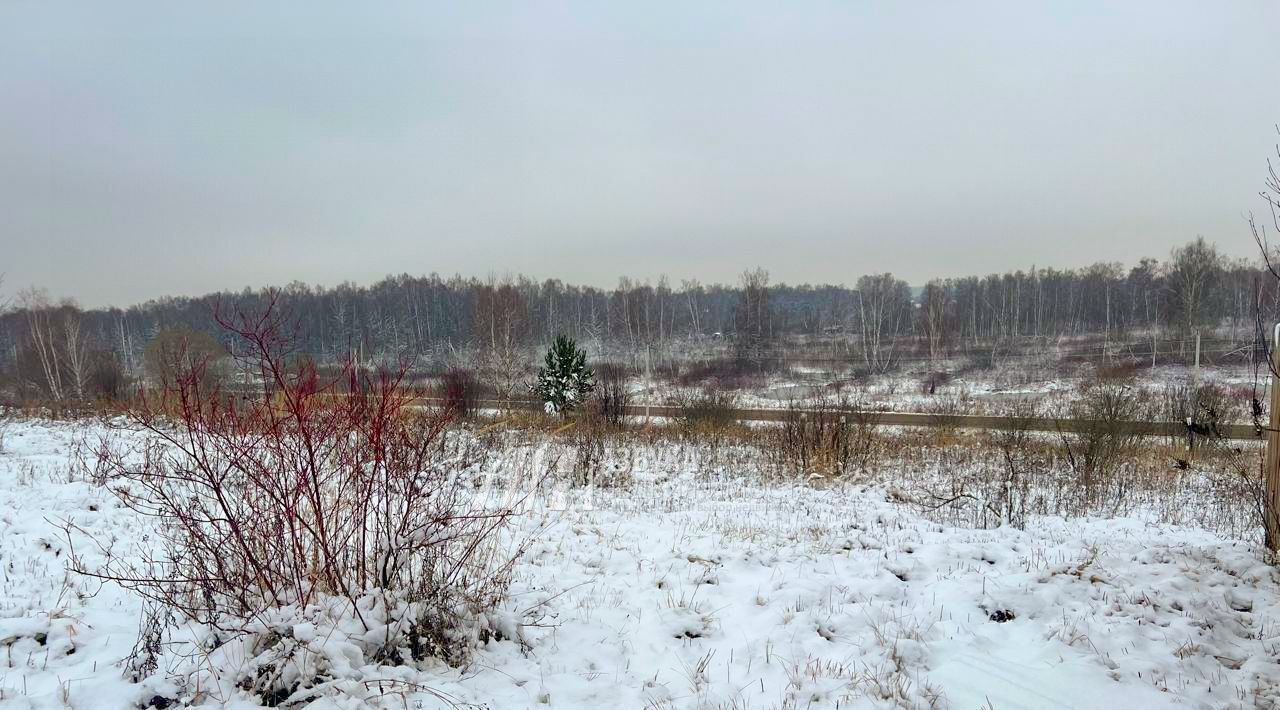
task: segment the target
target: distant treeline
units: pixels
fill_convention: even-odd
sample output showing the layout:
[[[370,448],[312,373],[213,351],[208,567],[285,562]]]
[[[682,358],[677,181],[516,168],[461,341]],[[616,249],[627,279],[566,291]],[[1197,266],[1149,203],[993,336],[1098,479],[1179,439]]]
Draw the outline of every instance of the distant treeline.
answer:
[[[851,357],[873,368],[887,368],[904,339],[930,357],[942,357],[1012,339],[1100,334],[1119,339],[1137,332],[1171,335],[1230,329],[1235,337],[1250,338],[1257,315],[1270,319],[1277,313],[1277,286],[1261,263],[1230,259],[1199,238],[1173,251],[1167,260],[1145,259],[1130,268],[1107,262],[1080,269],[1035,268],[1007,273],[934,280],[916,290],[891,274],[861,276],[852,286],[770,284],[765,270],[749,271],[734,285],[623,279],[612,290],[518,277],[484,278],[394,275],[368,287],[346,283],[330,288],[293,283],[278,290],[279,302],[298,323],[296,348],[322,363],[353,353],[368,360],[413,355],[427,368],[508,361],[513,369],[561,332],[610,357],[635,358],[637,352],[670,356],[680,345],[722,347],[748,360],[785,339],[826,339],[845,342]],[[268,302],[268,290],[161,298],[127,308],[83,309],[28,289],[0,319],[0,362],[11,386],[36,387],[82,391],[87,370],[109,358],[128,377],[142,374],[147,344],[163,331],[186,328],[211,334],[229,348],[236,347],[216,325],[213,309],[253,311]]]

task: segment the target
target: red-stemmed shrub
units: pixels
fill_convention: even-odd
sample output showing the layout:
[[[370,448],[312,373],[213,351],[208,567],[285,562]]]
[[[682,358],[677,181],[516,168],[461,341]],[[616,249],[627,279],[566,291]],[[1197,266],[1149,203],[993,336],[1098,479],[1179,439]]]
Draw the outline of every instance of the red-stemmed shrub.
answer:
[[[259,316],[217,314],[219,324],[235,338],[242,369],[256,376],[252,394],[226,392],[203,375],[206,362],[198,359],[166,379],[159,390],[145,393],[130,419],[146,435],[140,448],[124,450],[117,439],[103,439],[96,466],[121,502],[157,522],[158,552],[140,560],[108,554],[91,565],[78,555],[72,565],[82,573],[110,579],[212,631],[219,647],[236,638],[242,645],[239,657],[252,659],[231,682],[275,705],[327,680],[324,650],[312,640],[291,638],[281,619],[304,618],[355,644],[371,663],[400,663],[430,655],[458,661],[486,623],[484,614],[501,599],[512,555],[503,549],[504,526],[512,507],[478,501],[474,490],[458,481],[458,453],[441,443],[447,415],[417,409],[404,383],[407,364],[368,371],[346,363],[336,377],[321,379],[311,361],[292,358],[290,334],[274,300]],[[312,660],[299,664],[294,657],[302,648]]]

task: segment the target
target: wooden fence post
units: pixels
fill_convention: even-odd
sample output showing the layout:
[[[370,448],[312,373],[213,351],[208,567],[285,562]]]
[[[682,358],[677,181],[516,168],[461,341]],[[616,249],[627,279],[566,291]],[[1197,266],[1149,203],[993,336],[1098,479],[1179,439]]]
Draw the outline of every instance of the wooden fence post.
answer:
[[[1272,350],[1270,357],[1270,382],[1271,388],[1269,426],[1266,435],[1266,449],[1264,463],[1264,473],[1263,508],[1265,541],[1267,548],[1273,551],[1280,551],[1280,383],[1276,374],[1280,371],[1280,323],[1277,323],[1273,331]]]

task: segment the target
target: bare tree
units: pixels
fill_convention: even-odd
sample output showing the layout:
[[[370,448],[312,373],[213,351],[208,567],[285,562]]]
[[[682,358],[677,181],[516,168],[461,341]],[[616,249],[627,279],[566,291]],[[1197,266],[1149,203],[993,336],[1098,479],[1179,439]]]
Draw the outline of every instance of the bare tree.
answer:
[[[19,294],[19,307],[25,311],[30,347],[39,365],[39,370],[43,385],[54,400],[62,400],[65,394],[63,373],[58,352],[57,336],[52,307],[47,292],[40,289],[30,288]]]
[[[857,284],[858,310],[861,331],[860,336],[864,362],[872,371],[883,372],[893,366],[896,337],[908,317],[911,302],[910,289],[906,282],[895,278],[891,273],[860,277]]]
[[[695,336],[703,334],[700,316],[702,307],[701,300],[703,293],[703,287],[697,279],[681,281],[689,314],[689,332]]]
[[[1198,236],[1195,240],[1173,251],[1168,269],[1168,281],[1173,304],[1176,310],[1179,327],[1186,336],[1196,333],[1206,324],[1209,302],[1213,289],[1221,275],[1223,264],[1223,258],[1214,245],[1208,244],[1202,236]]]
[[[198,362],[202,365],[199,370],[204,380],[201,384],[207,390],[222,384],[230,370],[227,350],[218,340],[208,333],[183,327],[161,329],[146,345],[144,351],[144,369],[148,379],[149,389],[158,390],[175,380],[177,373],[193,369]]]
[[[61,310],[61,357],[67,372],[68,385],[73,391],[77,399],[85,399],[86,386],[90,373],[88,339],[82,329],[82,315],[80,309],[71,304],[64,304]]]
[[[477,298],[473,337],[481,356],[481,373],[495,391],[499,399],[509,402],[522,384],[528,369],[529,325],[527,302],[508,277],[500,282],[491,277],[488,283],[480,288]]]
[[[758,268],[746,271],[740,276],[742,291],[735,315],[736,330],[734,343],[736,360],[741,364],[750,362],[758,366],[762,364],[765,356],[765,350],[772,337],[772,314],[769,302],[769,275],[766,269]]]
[[[922,330],[927,340],[930,362],[935,361],[941,356],[945,333],[945,323],[950,297],[940,280],[935,279],[929,282],[924,288],[920,310],[920,319]]]
[[[1268,442],[1262,463],[1259,512],[1262,517],[1265,546],[1273,552],[1280,552],[1280,434],[1272,427],[1262,425],[1263,410],[1256,397],[1253,403],[1254,425],[1260,431],[1267,430]],[[1272,228],[1280,233],[1280,175],[1275,164],[1268,158],[1264,189],[1259,193],[1270,213]],[[1268,239],[1266,222],[1258,219],[1251,212],[1248,219],[1252,234],[1274,283],[1280,285],[1280,273]],[[1258,337],[1266,351],[1268,366],[1273,384],[1280,375],[1275,363],[1277,343],[1273,342],[1267,348],[1263,324],[1264,316],[1259,298],[1256,317]],[[1275,392],[1274,385],[1271,395],[1272,421],[1275,421],[1275,408],[1280,396]],[[1280,145],[1275,151],[1280,159]],[[1242,469],[1246,476],[1248,469]]]

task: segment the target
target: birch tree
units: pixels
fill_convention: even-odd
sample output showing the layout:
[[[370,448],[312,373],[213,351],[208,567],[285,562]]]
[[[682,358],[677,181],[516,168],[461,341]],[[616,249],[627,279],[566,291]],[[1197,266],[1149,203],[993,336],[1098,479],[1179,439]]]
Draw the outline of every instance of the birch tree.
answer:
[[[870,370],[883,373],[893,366],[896,346],[896,337],[907,319],[911,303],[909,284],[888,273],[860,277],[857,283],[858,312],[863,360]]]

